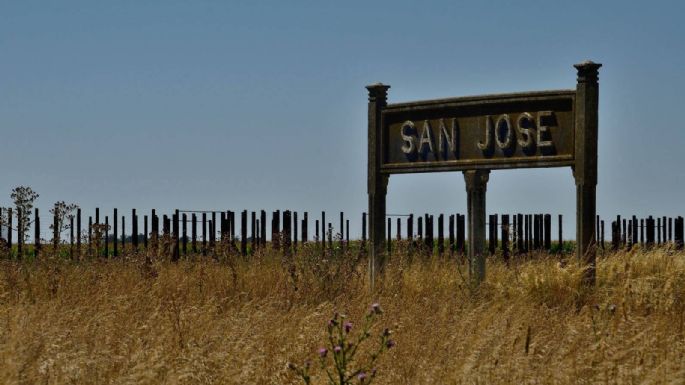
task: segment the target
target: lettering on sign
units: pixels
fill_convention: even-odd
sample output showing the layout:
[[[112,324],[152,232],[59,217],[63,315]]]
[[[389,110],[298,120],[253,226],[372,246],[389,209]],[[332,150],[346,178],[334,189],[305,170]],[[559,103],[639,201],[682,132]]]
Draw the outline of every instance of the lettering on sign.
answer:
[[[383,161],[381,169],[391,173],[400,172],[415,172],[443,170],[461,170],[473,168],[485,168],[489,169],[527,167],[550,167],[571,165],[574,158],[574,120],[573,113],[574,91],[557,91],[555,92],[487,96],[487,103],[480,102],[478,108],[473,108],[473,102],[467,98],[388,105],[383,112]]]

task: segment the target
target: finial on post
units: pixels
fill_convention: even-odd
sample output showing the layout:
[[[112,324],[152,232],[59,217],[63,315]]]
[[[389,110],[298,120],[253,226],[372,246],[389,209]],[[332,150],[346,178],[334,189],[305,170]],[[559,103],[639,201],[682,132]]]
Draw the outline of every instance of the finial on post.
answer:
[[[378,82],[373,84],[365,86],[369,94],[369,102],[375,102],[373,101],[381,102],[381,104],[385,104],[387,101],[387,91],[391,86]]]
[[[598,78],[598,71],[602,64],[593,62],[594,61],[586,60],[573,66],[577,69],[577,80],[579,83],[592,81],[597,82]]]

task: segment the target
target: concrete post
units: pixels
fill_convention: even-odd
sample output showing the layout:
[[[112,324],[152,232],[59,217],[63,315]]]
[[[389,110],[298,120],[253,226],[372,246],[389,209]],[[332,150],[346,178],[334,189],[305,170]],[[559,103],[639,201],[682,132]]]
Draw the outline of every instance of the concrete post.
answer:
[[[588,285],[594,284],[596,272],[595,229],[596,203],[597,167],[598,110],[598,70],[602,65],[589,61],[574,65],[577,70],[577,79],[575,115],[575,159],[574,176],[577,189],[576,212],[577,240],[576,252],[577,258],[587,266],[585,281]]]
[[[468,221],[468,248],[469,270],[470,279],[474,285],[477,285],[485,279],[485,234],[486,212],[486,189],[490,171],[488,170],[470,170],[463,172],[466,185],[467,197]]]
[[[388,176],[381,174],[380,168],[381,164],[381,149],[382,145],[381,124],[381,111],[387,104],[387,91],[390,86],[377,83],[366,87],[368,91],[368,181],[369,226],[371,245],[369,264],[370,284],[373,291],[375,275],[382,270],[384,263],[386,200]]]

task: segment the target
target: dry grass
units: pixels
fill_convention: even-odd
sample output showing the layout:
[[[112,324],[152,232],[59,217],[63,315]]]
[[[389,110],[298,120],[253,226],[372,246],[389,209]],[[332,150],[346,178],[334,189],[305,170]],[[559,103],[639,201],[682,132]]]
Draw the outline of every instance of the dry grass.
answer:
[[[372,301],[379,301],[386,311],[381,323],[394,329],[398,346],[380,359],[378,384],[621,383],[684,383],[685,254],[663,249],[612,254],[602,258],[598,270],[598,287],[591,292],[580,285],[581,270],[572,262],[563,267],[552,257],[543,255],[507,267],[497,261],[488,261],[488,279],[478,292],[471,292],[457,269],[465,270],[456,262],[436,258],[428,261],[399,254],[394,255],[376,294],[369,294],[363,261],[350,256],[333,256],[322,262],[311,249],[287,260],[275,255],[262,255],[248,262],[183,261],[177,264],[157,260],[150,267],[137,260],[73,262],[0,262],[0,383],[50,384],[163,383],[278,384],[298,382],[285,366],[289,360],[300,362],[313,354],[325,334],[324,323],[335,309],[347,312],[353,321],[360,318]]]

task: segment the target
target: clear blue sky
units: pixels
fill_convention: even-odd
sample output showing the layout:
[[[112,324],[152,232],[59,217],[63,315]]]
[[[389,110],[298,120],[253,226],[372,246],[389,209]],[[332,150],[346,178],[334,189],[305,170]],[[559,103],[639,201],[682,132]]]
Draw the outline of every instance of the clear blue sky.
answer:
[[[389,102],[477,94],[576,87],[573,64],[588,59],[601,62],[598,207],[600,215],[630,214],[685,215],[685,122],[681,110],[685,95],[685,42],[683,2],[510,1],[438,2],[375,1],[353,2],[295,1],[111,1],[0,1],[0,205],[8,206],[11,187],[28,184],[41,194],[37,204],[46,212],[55,200],[79,203],[88,214],[97,206],[108,213],[115,206],[121,210],[222,209],[289,209],[314,212],[326,209],[337,225],[337,212],[343,210],[357,217],[366,209],[366,84],[379,81],[390,84]],[[493,171],[488,188],[488,212],[545,212],[566,214],[569,232],[574,228],[575,192],[570,169]],[[391,176],[387,208],[390,213],[465,212],[466,198],[462,173]]]

